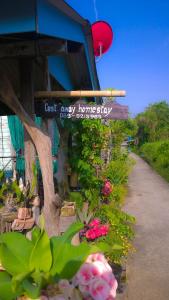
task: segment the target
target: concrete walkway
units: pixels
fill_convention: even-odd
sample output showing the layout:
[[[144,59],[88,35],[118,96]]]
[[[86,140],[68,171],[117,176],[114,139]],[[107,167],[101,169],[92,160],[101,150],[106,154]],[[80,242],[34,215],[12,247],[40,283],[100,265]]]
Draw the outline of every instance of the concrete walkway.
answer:
[[[126,202],[125,210],[136,217],[137,221],[135,228],[136,232],[136,237],[134,243],[136,250],[136,252],[129,258],[127,266],[127,276],[128,278],[126,291],[123,296],[118,299],[127,300],[169,300],[169,184],[159,176],[156,172],[152,170],[150,166],[137,156],[133,154],[132,155],[137,162],[129,179],[129,193]]]

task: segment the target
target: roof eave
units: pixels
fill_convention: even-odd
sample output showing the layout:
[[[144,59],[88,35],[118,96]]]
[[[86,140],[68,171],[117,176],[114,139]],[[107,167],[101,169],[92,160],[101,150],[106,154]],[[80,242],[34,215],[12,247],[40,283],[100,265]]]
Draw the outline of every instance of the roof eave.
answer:
[[[83,26],[85,26],[87,22],[84,18],[79,15],[72,7],[63,0],[49,0],[49,2],[50,2],[61,11],[75,21],[79,23]]]

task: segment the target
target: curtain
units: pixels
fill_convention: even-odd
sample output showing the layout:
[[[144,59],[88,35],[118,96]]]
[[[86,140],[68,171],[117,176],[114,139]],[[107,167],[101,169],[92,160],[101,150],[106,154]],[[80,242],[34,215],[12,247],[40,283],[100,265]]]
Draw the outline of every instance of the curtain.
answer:
[[[10,132],[12,144],[14,149],[16,153],[16,169],[18,173],[20,176],[24,176],[25,170],[24,149],[24,129],[22,123],[18,117],[16,116],[8,116],[8,124]],[[57,154],[58,150],[59,140],[59,134],[56,122],[57,121],[53,120],[53,129],[54,135],[53,133],[52,150],[52,154],[54,158],[53,163],[53,169],[54,173],[56,173],[58,168],[57,160],[55,158]],[[35,122],[40,128],[42,125],[42,120],[39,116],[35,118]],[[37,166],[38,170],[40,170],[39,161],[37,161]]]

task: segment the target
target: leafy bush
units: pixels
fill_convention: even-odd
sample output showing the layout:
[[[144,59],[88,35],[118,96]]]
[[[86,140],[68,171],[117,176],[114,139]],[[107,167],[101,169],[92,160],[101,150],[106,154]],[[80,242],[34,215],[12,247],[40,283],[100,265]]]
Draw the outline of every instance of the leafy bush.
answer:
[[[157,172],[162,175],[165,179],[169,181],[169,140],[164,140],[166,141],[162,141],[151,143],[147,143],[143,145],[140,149],[140,151],[143,156],[147,162],[149,162],[152,167],[154,167]]]
[[[132,159],[128,157],[128,153],[121,151],[121,144],[126,135],[137,129],[134,121],[111,121],[107,124],[105,124],[100,120],[84,120],[74,124],[74,145],[70,154],[70,158],[71,168],[77,172],[81,189],[80,193],[78,193],[76,197],[72,192],[70,195],[70,200],[75,199],[78,208],[82,208],[82,200],[89,203],[89,211],[102,220],[103,224],[109,224],[110,228],[109,232],[105,238],[101,238],[109,244],[111,249],[108,254],[109,257],[112,262],[121,262],[131,248],[131,241],[130,241],[134,234],[130,224],[134,220],[120,210],[126,191],[126,185],[128,180],[128,176],[134,163]],[[104,159],[101,156],[102,150],[106,150],[110,151],[109,161],[105,163]],[[106,195],[103,194],[104,187],[106,182],[109,182],[112,191]],[[116,250],[111,247],[115,241],[119,245],[120,243],[120,249]],[[106,203],[109,205],[104,205]]]
[[[137,134],[139,142],[139,146],[143,145],[144,143],[151,142],[155,142],[161,140],[167,140],[169,137],[169,105],[166,101],[162,101],[149,105],[145,110],[145,111],[137,115],[135,120],[136,120],[138,126],[138,130]]]
[[[97,211],[96,216],[99,216],[102,221],[102,222],[107,223],[111,226],[110,227],[108,235],[101,239],[105,242],[110,245],[109,251],[107,252],[108,258],[109,256],[110,261],[117,263],[121,263],[123,259],[127,257],[129,251],[133,249],[131,242],[134,236],[134,231],[132,227],[132,226],[135,222],[135,218],[129,215],[118,208],[113,204],[112,204],[108,206],[106,205],[102,205]],[[115,244],[116,244],[122,247],[117,249],[111,249],[111,245]]]

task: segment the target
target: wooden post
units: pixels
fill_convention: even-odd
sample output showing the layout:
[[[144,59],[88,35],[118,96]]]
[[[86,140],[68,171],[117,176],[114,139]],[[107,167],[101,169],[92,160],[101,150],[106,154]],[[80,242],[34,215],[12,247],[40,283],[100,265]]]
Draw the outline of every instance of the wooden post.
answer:
[[[29,58],[25,58],[20,60],[20,92],[21,92],[20,96],[20,100],[24,108],[32,119],[34,119],[34,88],[33,67],[33,60]],[[25,128],[24,130],[24,146],[25,168],[25,180],[30,182],[31,184],[33,177],[33,164],[35,164],[36,157],[36,153],[34,144],[27,130]]]
[[[60,207],[60,199],[58,195],[55,195],[54,190],[53,176],[52,167],[51,142],[47,132],[46,132],[38,127],[33,120],[27,113],[24,109],[16,95],[12,86],[8,78],[6,77],[4,68],[0,66],[0,95],[1,101],[7,105],[8,107],[16,113],[23,123],[34,143],[37,151],[41,168],[43,181],[44,193],[44,207],[45,223],[45,227],[49,236],[56,235],[59,233],[58,223],[59,217],[59,211],[58,207]]]
[[[58,170],[55,176],[56,176],[57,181],[58,185],[58,191],[61,198],[65,200],[67,198],[69,191],[69,187],[67,170],[68,160],[68,148],[69,130],[66,128],[62,127],[58,120],[57,124],[59,131],[60,137],[58,153]]]

